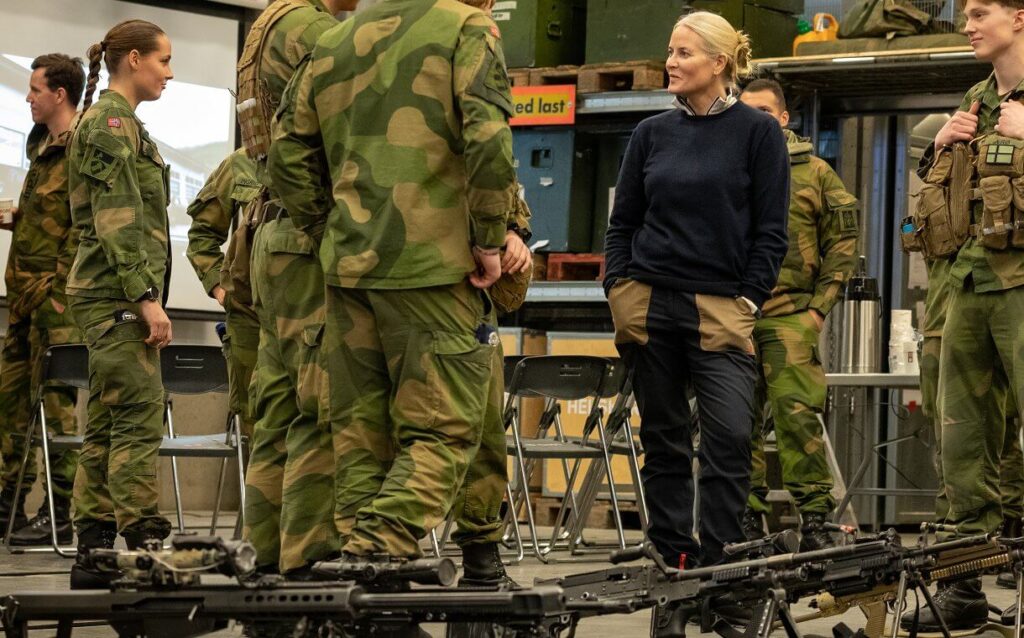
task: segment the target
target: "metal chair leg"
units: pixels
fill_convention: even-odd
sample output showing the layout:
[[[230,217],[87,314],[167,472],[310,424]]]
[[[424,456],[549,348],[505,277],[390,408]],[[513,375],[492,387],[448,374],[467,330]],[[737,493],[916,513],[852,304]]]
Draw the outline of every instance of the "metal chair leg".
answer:
[[[173,491],[175,499],[177,520],[179,532],[184,533],[185,529],[183,514],[177,461],[176,457],[171,456],[172,477]],[[175,438],[171,405],[168,399],[165,410],[167,430],[170,438]]]
[[[53,550],[59,555],[66,558],[73,558],[78,551],[74,548],[65,549],[60,546],[57,533],[55,505],[54,501],[52,469],[50,459],[49,442],[45,435],[41,438],[41,443],[44,472],[45,489],[50,521],[51,542]],[[45,433],[45,416],[42,402],[40,402],[40,418]]]
[[[22,489],[22,485],[31,453],[35,434],[36,418],[33,416],[26,433],[25,449],[23,453],[22,463],[16,480],[11,513],[4,535],[4,547],[7,552],[12,553],[10,542],[15,520],[14,509],[20,497]],[[43,410],[43,405],[41,400],[39,403],[39,413],[42,414]],[[45,425],[42,424],[43,431],[42,435],[45,437]]]
[[[239,497],[239,507],[235,529],[234,538],[241,539],[245,520],[244,516],[246,498],[245,493],[246,457],[246,441],[241,432],[240,419],[236,414],[234,432],[236,447],[239,487],[240,492]]]
[[[609,451],[609,444],[603,428],[598,424],[598,431],[603,457],[609,490],[615,524],[618,535],[620,549],[625,549],[626,545],[624,532],[619,504]]]
[[[516,458],[521,480],[523,500],[526,509],[527,521],[531,536],[530,540],[535,554],[542,562],[547,563],[548,559],[543,553],[539,544],[537,530],[533,511],[529,496],[529,488],[524,461],[524,456],[521,439],[517,428],[513,428],[512,432],[516,450]]]

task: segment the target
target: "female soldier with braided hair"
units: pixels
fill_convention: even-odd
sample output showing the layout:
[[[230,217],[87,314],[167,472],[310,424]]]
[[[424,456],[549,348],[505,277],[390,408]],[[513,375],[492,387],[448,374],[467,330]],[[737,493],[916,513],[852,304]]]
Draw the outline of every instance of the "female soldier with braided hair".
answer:
[[[159,349],[171,342],[171,325],[161,303],[168,262],[167,167],[135,112],[138,103],[159,99],[171,75],[171,41],[157,25],[141,20],[128,20],[113,27],[88,53],[90,64],[82,119],[73,140],[69,157],[69,187],[73,221],[81,233],[81,242],[68,279],[67,292],[75,321],[83,332],[89,352],[90,386],[87,427],[74,487],[75,524],[78,535],[78,560],[71,573],[71,588],[105,587],[111,576],[86,569],[81,560],[86,549],[112,546],[118,532],[132,549],[147,539],[164,539],[171,527],[157,509],[156,462],[162,433],[164,392],[160,372]],[[110,75],[109,86],[92,105],[102,58]]]

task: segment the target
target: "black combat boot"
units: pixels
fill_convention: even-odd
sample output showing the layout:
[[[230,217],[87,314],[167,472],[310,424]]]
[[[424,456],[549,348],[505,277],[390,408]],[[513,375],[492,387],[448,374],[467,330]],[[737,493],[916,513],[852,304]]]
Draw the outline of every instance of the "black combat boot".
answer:
[[[953,630],[966,630],[978,628],[985,624],[988,618],[988,602],[982,590],[982,582],[980,577],[952,583],[945,586],[940,585],[934,597],[935,604],[948,629]],[[941,626],[930,608],[922,603],[916,629],[921,632],[941,632]],[[903,614],[900,626],[908,632],[913,629],[915,612],[911,611]]]
[[[70,577],[70,589],[107,589],[113,581],[119,578],[121,574],[117,572],[109,572],[97,570],[86,563],[86,555],[89,549],[112,549],[117,536],[116,526],[112,523],[102,522],[92,522],[79,531],[76,561],[71,570]]]
[[[37,515],[28,521],[26,525],[18,529],[12,534],[11,546],[19,546],[48,545],[51,541],[51,526],[48,508],[44,502]],[[55,495],[54,500],[57,540],[59,544],[66,545],[72,542],[73,532],[70,515],[70,499]]]
[[[835,542],[830,533],[826,530],[827,516],[822,513],[802,513],[801,537],[799,549],[801,552],[818,550],[833,547],[835,546]]]
[[[1024,535],[1024,522],[1020,518],[1012,517],[1004,517],[1001,536],[1007,538],[1018,538]],[[995,586],[1006,589],[1016,589],[1016,579],[1012,571],[1006,571],[1000,573],[997,577]]]
[[[508,576],[501,558],[498,543],[486,543],[462,546],[463,566],[463,575],[458,584],[459,587],[493,587],[505,590],[518,589],[518,584]]]
[[[745,509],[742,520],[742,527],[744,535],[747,541],[758,540],[766,536],[764,524],[764,516],[760,512],[756,512],[748,506]]]
[[[13,511],[15,520],[13,529],[17,530],[27,525],[28,521],[27,517],[24,511],[24,504],[27,493],[27,489],[23,489],[19,496],[18,503],[14,505],[14,487],[4,488],[0,494],[0,534],[5,533],[12,513]]]

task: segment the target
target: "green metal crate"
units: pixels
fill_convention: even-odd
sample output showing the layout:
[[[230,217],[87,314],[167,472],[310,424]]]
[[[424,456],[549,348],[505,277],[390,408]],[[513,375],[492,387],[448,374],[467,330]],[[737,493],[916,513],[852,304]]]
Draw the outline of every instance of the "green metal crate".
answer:
[[[613,204],[615,190],[621,166],[631,135],[627,133],[616,133],[597,135],[597,159],[595,172],[594,215],[592,227],[591,253],[603,253],[605,237]]]
[[[581,0],[498,0],[495,5],[493,16],[502,32],[504,48],[507,64],[510,68],[531,67],[543,67],[582,63],[584,49],[586,4]]]
[[[754,57],[772,57],[789,54],[796,31],[796,15],[803,11],[803,0],[662,0],[589,0],[587,19],[586,63],[591,64],[665,58],[667,47],[673,26],[681,15],[692,10],[706,10],[722,15],[735,27],[742,29],[752,36]]]

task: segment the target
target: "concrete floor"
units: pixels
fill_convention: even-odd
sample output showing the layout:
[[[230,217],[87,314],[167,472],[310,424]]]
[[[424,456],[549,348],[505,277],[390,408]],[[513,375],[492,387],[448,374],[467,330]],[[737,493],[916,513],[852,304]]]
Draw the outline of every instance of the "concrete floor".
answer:
[[[0,596],[28,591],[55,591],[66,589],[71,561],[59,557],[52,553],[10,555],[0,551]],[[578,636],[598,638],[630,638],[647,636],[649,629],[650,611],[642,611],[629,615],[613,615],[589,619],[582,622],[577,632]],[[596,555],[587,563],[565,562],[545,565],[534,559],[527,559],[522,563],[509,568],[510,575],[522,584],[532,583],[535,578],[550,578],[599,569],[606,565],[600,555]],[[857,610],[841,616],[801,623],[800,628],[805,636],[832,636],[832,627],[839,622],[844,622],[855,630],[864,626],[862,614]],[[990,604],[1001,608],[1012,603],[1014,592],[996,588],[993,577],[985,577],[985,588]],[[115,632],[105,627],[85,627],[74,630],[74,636],[85,638],[113,636]],[[205,516],[186,516],[186,526],[198,526],[209,520]],[[438,625],[429,625],[424,628],[434,637],[444,636],[444,628]],[[213,635],[224,637],[241,635],[241,629],[236,627]],[[797,618],[810,610],[804,602],[792,609]],[[33,637],[44,638],[56,635],[53,630],[40,630],[32,633]],[[688,636],[711,636],[715,634],[703,634],[694,626]],[[220,533],[230,536],[231,528],[225,527]],[[229,519],[223,523],[229,526],[233,521]],[[597,537],[601,541],[603,534],[598,532]],[[986,633],[986,637],[1000,634]],[[773,635],[784,635],[780,630]]]

